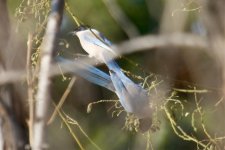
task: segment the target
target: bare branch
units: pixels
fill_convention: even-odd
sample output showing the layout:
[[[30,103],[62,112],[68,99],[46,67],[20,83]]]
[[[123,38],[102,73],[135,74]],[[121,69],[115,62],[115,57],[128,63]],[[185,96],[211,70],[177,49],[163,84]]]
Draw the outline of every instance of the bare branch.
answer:
[[[4,149],[4,142],[3,129],[3,122],[2,124],[3,120],[4,119],[0,118],[0,149],[4,150],[2,149]]]
[[[34,113],[34,104],[33,91],[32,74],[31,61],[30,57],[31,59],[32,47],[32,42],[33,36],[30,32],[28,36],[27,47],[27,63],[26,67],[27,75],[28,94],[29,111],[29,120],[28,124],[29,128],[29,139],[30,145],[34,145],[31,143],[33,142],[32,137],[33,139],[33,129]]]
[[[204,38],[201,37],[196,35],[190,34],[180,34],[176,33],[178,34],[174,34],[154,35],[149,35],[136,38],[130,40],[122,43],[123,44],[116,45],[115,48],[119,54],[125,54],[142,51],[158,48],[173,47],[180,47],[184,48],[197,49],[206,50],[208,49],[208,45]]]
[[[118,5],[116,1],[114,0],[103,0],[103,1],[108,9],[111,15],[120,26],[125,32],[129,38],[131,38],[135,37],[139,35],[139,32],[137,28],[129,19]]]
[[[1,150],[3,145],[3,149],[24,149],[25,145],[27,142],[26,131],[25,131],[26,127],[23,126],[26,118],[25,119],[24,111],[22,103],[22,99],[20,93],[18,93],[16,86],[13,84],[9,84],[0,87],[0,109],[1,131],[1,146],[0,148]],[[7,4],[7,0],[0,0],[0,55],[0,77],[7,69],[7,71],[11,68],[7,65],[10,61],[11,63],[11,58],[7,57],[7,56],[9,49],[9,44],[13,45],[14,41],[10,41],[10,24]],[[25,127],[25,128],[20,128],[23,127]]]
[[[35,150],[39,150],[44,149],[47,143],[46,142],[45,132],[46,128],[48,110],[50,101],[50,94],[49,96],[50,90],[50,77],[49,75],[51,71],[51,65],[52,61],[53,51],[55,47],[56,39],[57,34],[60,26],[63,13],[64,4],[64,0],[53,0],[52,3],[52,11],[49,17],[46,30],[43,41],[42,46],[41,57],[40,68],[39,79],[37,95],[36,99],[37,99],[35,114],[34,126],[33,135],[33,142],[32,148]]]
[[[181,10],[180,6],[183,1],[171,0],[167,1],[165,1],[165,6],[163,12],[163,14],[161,20],[160,29],[161,33],[179,33],[183,31],[184,29],[187,18],[188,13],[183,11],[179,11]],[[179,24],[178,22],[179,19]]]
[[[216,60],[219,66],[221,70],[222,82],[222,94],[224,98],[225,94],[225,67],[224,63],[225,57],[225,16],[224,18],[225,10],[225,0],[218,0],[214,1],[201,1],[204,9],[203,10],[203,14],[204,24],[207,29],[208,35],[208,40],[209,46],[211,50],[211,54],[213,54],[215,62]],[[224,101],[222,101],[221,105],[222,110],[223,109],[221,114],[217,116],[219,119],[225,117],[223,116],[225,105]],[[224,134],[225,132],[225,128],[219,131]],[[224,122],[221,122],[221,126],[224,126]],[[225,142],[222,143],[225,144]]]
[[[5,71],[0,73],[0,85],[2,85],[15,82],[22,81],[26,79],[26,74],[25,70],[21,70],[17,71]]]
[[[4,49],[7,45],[9,37],[10,27],[8,12],[7,7],[6,0],[1,0],[0,3],[0,21],[1,19],[0,26],[0,50],[3,51],[3,47]]]
[[[200,36],[195,35],[191,34],[168,34],[166,35],[149,35],[136,38],[129,40],[117,45],[114,45],[114,49],[121,55],[126,54],[143,51],[166,47],[171,46],[176,47],[180,47],[194,49],[198,50],[199,49],[207,51],[209,49],[208,44],[205,40],[205,39]],[[0,85],[12,82],[16,82],[27,79],[26,78],[26,76],[25,71],[21,70],[19,71],[12,71],[4,72],[0,74]],[[92,65],[96,65],[96,61],[91,58],[87,57],[82,57],[84,58],[79,58],[73,63],[59,63],[59,64],[63,69],[64,67],[63,72],[65,73],[74,72],[78,71],[80,69],[75,62],[80,61],[84,63]],[[49,76],[53,76],[61,74],[61,72],[58,67],[59,66],[55,64],[51,65],[51,71],[49,75]]]

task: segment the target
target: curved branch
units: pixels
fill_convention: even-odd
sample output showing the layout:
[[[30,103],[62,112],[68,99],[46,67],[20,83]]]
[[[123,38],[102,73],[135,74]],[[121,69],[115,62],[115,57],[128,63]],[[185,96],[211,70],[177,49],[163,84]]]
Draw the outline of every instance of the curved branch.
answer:
[[[120,54],[126,54],[136,52],[149,50],[157,48],[173,47],[177,47],[195,49],[199,49],[206,50],[208,49],[208,45],[205,39],[200,36],[199,36],[192,34],[181,34],[175,33],[177,34],[152,35],[148,35],[136,38],[130,40],[114,46],[114,49]]]
[[[151,50],[157,48],[163,48],[171,46],[176,47],[180,47],[207,51],[209,49],[208,44],[205,39],[199,36],[190,34],[169,34],[167,35],[149,35],[136,38],[120,43],[122,44],[114,45],[114,47],[115,51],[121,55],[126,54],[143,51]],[[10,71],[3,73],[0,74],[0,85],[1,85],[12,82],[16,82],[27,79],[26,78],[26,73],[23,69],[19,71]],[[79,69],[76,64],[74,62],[72,63],[59,63],[60,66],[67,66],[64,68],[72,68],[64,70],[63,69],[64,73],[74,72],[78,69],[79,71],[80,67]],[[96,61],[88,57],[82,57],[84,58],[79,58],[75,61],[80,61],[87,64],[92,65],[96,65]],[[49,76],[53,76],[61,74],[61,72],[56,64],[52,64],[50,68],[51,68],[51,72],[50,72]]]

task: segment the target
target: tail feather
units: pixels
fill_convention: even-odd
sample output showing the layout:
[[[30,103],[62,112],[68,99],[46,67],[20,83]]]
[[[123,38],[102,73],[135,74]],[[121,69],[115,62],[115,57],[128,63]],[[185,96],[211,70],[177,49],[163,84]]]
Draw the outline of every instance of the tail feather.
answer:
[[[75,61],[74,63],[76,68],[71,69],[71,67],[67,66],[63,66],[65,70],[66,69],[70,71],[70,72],[83,78],[93,83],[108,89],[114,92],[115,90],[115,89],[111,80],[110,76],[102,71],[98,69],[97,68],[87,64],[83,63],[79,61]],[[72,63],[72,61],[65,59],[61,57],[57,57],[56,60],[58,61]]]
[[[110,53],[106,52],[102,54],[102,59],[106,65],[109,69],[110,70],[116,72],[116,73],[121,72],[121,70],[119,66],[115,61]]]
[[[110,60],[109,62],[106,62],[106,64],[109,69],[110,70],[111,70],[118,73],[119,72],[121,72],[121,70],[119,66],[114,60]]]

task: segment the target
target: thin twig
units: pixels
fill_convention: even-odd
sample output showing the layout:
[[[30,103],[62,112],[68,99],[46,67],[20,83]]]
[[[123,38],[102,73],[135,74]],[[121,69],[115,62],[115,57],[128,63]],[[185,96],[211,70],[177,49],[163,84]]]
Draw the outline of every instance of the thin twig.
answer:
[[[48,122],[48,124],[52,123],[55,118],[56,114],[57,114],[57,110],[59,110],[61,108],[69,94],[76,80],[76,77],[73,77],[70,82],[64,93],[56,107]]]
[[[218,144],[216,142],[211,136],[207,130],[205,125],[204,122],[202,109],[200,105],[200,101],[199,103],[197,96],[197,93],[194,93],[194,98],[196,106],[196,110],[197,110],[200,116],[200,120],[202,127],[203,130],[205,134],[211,142],[212,143],[216,146]],[[196,90],[196,87],[194,87],[194,90]]]
[[[67,120],[59,109],[56,107],[56,109],[60,117],[63,121],[67,127],[72,136],[77,143],[81,150],[84,150],[84,148],[79,140],[76,135],[72,130],[72,129],[67,121]]]
[[[74,21],[75,21],[77,26],[80,26],[80,22],[77,17],[73,14],[67,2],[65,4],[66,7],[65,7],[67,11],[72,17]]]
[[[94,142],[87,134],[76,120],[73,119],[69,116],[63,112],[62,111],[63,114],[66,118],[68,123],[74,125],[76,125],[82,133],[88,140],[89,142],[90,140],[90,142],[96,149],[101,150],[101,148],[95,143]]]
[[[208,149],[207,146],[200,141],[194,137],[190,136],[178,125],[177,124],[174,120],[169,111],[166,107],[165,105],[164,109],[165,113],[166,113],[167,117],[169,120],[172,128],[176,135],[180,137],[182,139],[186,141],[192,141],[196,143],[196,144],[201,146],[205,149]]]

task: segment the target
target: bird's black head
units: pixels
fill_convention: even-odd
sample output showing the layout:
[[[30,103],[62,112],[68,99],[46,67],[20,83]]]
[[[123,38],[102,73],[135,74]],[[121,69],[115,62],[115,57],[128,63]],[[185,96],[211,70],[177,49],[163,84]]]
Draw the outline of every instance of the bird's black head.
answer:
[[[70,32],[70,34],[75,35],[76,35],[77,32],[82,31],[89,29],[89,26],[85,25],[81,25],[77,27],[73,30],[75,31]]]
[[[75,32],[82,31],[89,29],[90,28],[86,25],[82,25],[78,26],[76,29],[75,27]]]

